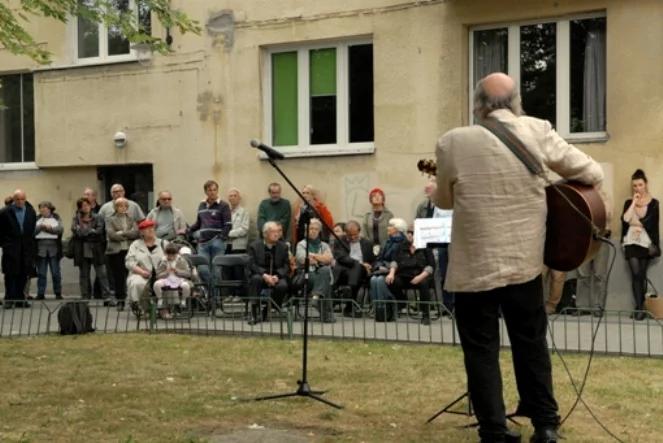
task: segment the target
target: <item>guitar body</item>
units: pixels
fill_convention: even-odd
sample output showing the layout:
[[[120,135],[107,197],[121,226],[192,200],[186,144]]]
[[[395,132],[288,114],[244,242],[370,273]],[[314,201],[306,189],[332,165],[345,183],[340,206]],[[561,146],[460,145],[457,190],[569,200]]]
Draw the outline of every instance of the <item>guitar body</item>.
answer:
[[[601,242],[594,238],[592,228],[587,222],[552,186],[548,186],[546,190],[547,206],[547,228],[544,255],[544,263],[551,269],[566,272],[575,269],[587,260],[591,259],[598,251]],[[558,189],[597,227],[604,229],[606,222],[606,213],[605,206],[597,190],[592,187],[575,182],[567,182],[557,184]]]

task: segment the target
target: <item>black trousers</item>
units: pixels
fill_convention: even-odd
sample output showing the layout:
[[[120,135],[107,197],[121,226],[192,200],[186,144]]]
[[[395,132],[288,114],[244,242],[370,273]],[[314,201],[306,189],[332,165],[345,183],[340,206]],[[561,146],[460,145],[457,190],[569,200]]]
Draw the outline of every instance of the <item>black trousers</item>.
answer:
[[[423,317],[426,318],[430,317],[430,300],[431,302],[430,291],[433,281],[432,276],[429,276],[423,280],[417,285],[412,285],[410,282],[415,275],[400,275],[397,273],[391,286],[390,289],[396,299],[406,301],[407,297],[405,293],[405,289],[416,288],[419,293],[419,299],[421,303],[421,309]]]
[[[25,300],[24,290],[28,279],[27,273],[21,273],[17,274],[5,274],[5,301],[16,300]]]
[[[269,287],[264,281],[261,275],[255,274],[249,279],[249,296],[254,300],[260,296],[260,291]],[[271,297],[278,306],[281,306],[288,291],[289,284],[286,279],[280,279],[276,285],[272,289]]]
[[[456,293],[455,307],[457,323],[464,355],[469,391],[479,424],[479,433],[482,439],[501,441],[506,430],[505,408],[502,393],[502,381],[499,363],[499,309],[501,309],[510,339],[514,369],[520,401],[519,410],[530,417],[535,428],[551,426],[555,427],[559,424],[558,407],[553,394],[551,362],[546,340],[547,318],[543,303],[542,280],[540,276],[528,282],[494,289],[489,291],[469,293]]]
[[[368,273],[362,264],[355,260],[351,267],[338,264],[333,268],[334,284],[337,288],[340,285],[346,284],[350,287],[352,299],[358,302],[357,297],[359,290],[364,282],[368,281]]]
[[[125,300],[127,295],[127,289],[126,282],[128,274],[125,264],[125,259],[128,251],[124,250],[116,254],[110,254],[106,256],[109,267],[110,280],[114,281],[115,297],[119,300]]]

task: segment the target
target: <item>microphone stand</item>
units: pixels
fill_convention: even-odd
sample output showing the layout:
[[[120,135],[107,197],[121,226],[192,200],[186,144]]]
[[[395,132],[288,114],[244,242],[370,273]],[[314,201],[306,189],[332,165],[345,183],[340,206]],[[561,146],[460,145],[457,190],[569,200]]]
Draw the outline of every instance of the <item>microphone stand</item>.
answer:
[[[296,391],[285,393],[256,397],[256,401],[270,400],[298,396],[307,397],[318,401],[338,409],[342,409],[342,406],[320,397],[327,391],[316,391],[312,390],[309,384],[307,371],[308,353],[308,322],[309,318],[308,314],[309,308],[308,286],[309,274],[309,244],[308,231],[310,219],[309,214],[301,213],[299,217],[305,217],[304,233],[305,245],[306,248],[304,266],[304,285],[303,289],[304,307],[304,320],[303,341],[302,364],[302,375],[301,380],[297,380],[298,387]],[[341,241],[333,232],[333,230],[327,225],[313,205],[308,205],[307,201],[298,189],[285,174],[275,162],[275,156],[268,153],[268,162],[283,178],[299,197],[327,228],[335,238]],[[344,247],[350,248],[343,242]]]

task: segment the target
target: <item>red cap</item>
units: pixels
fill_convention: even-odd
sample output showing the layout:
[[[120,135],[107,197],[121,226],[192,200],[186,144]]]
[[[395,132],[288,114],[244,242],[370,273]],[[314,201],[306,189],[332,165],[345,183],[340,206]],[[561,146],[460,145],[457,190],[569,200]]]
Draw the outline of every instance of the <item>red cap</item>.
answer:
[[[384,192],[381,188],[377,187],[375,187],[369,191],[369,202],[373,194],[377,193],[381,194],[384,203],[385,199],[385,195]]]
[[[156,226],[156,224],[153,220],[149,219],[146,219],[141,222],[138,225],[139,230],[141,230]]]

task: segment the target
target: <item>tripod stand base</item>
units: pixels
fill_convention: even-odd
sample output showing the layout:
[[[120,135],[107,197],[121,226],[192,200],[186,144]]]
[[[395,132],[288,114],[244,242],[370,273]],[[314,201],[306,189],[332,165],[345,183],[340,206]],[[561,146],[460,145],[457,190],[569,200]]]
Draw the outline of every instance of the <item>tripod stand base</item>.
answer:
[[[320,397],[322,395],[327,391],[313,391],[307,382],[303,382],[298,380],[298,387],[297,391],[288,393],[278,394],[257,397],[253,400],[258,401],[269,400],[299,396],[311,398],[320,402],[328,405],[337,409],[342,409],[342,406]]]
[[[465,391],[467,392],[464,393],[442,409],[428,419],[426,423],[430,423],[443,413],[462,415],[470,417],[474,416],[472,409],[471,401],[469,397],[469,392]],[[464,399],[464,398],[468,398],[468,407],[467,411],[453,411],[449,409],[452,407]]]

